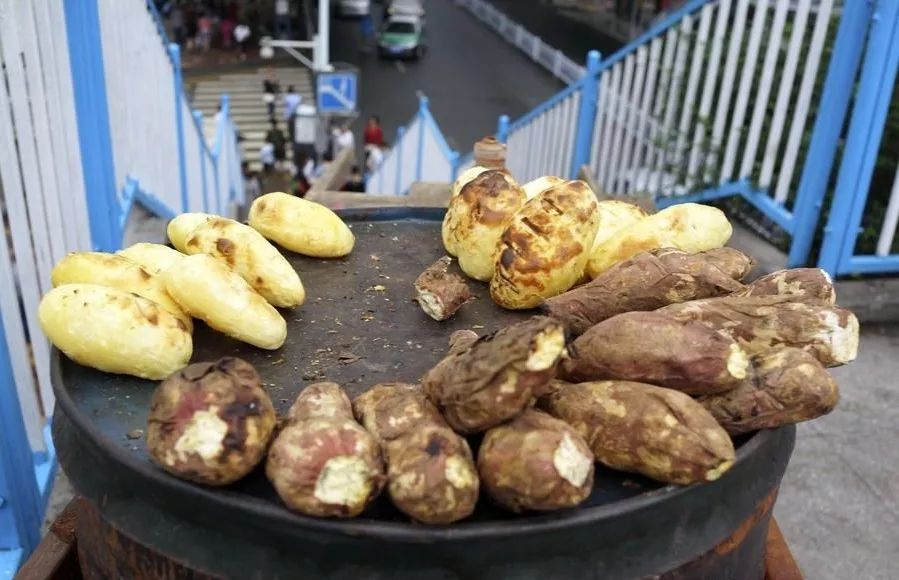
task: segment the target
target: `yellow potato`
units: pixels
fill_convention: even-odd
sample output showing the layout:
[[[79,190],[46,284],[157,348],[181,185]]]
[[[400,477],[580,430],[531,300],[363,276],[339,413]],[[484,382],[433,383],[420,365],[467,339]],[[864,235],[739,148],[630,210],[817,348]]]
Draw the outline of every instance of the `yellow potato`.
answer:
[[[174,299],[191,315],[204,321],[209,326],[234,338],[265,349],[276,349],[283,345],[286,338],[286,323],[279,313],[240,276],[227,267],[225,263],[205,254],[199,254],[186,257],[161,274],[167,289]]]
[[[158,274],[165,270],[170,266],[184,257],[184,254],[167,246],[161,244],[147,243],[137,243],[115,253],[127,258],[138,264],[152,274]]]
[[[544,191],[553,187],[563,184],[566,180],[560,177],[554,176],[544,176],[535,179],[522,185],[524,191],[528,200],[532,199]]]
[[[570,181],[545,191],[527,202],[513,218],[502,235],[495,261],[495,273],[490,284],[490,295],[498,305],[511,309],[535,308],[542,300],[565,292],[581,278],[598,225],[599,216],[595,194],[584,181]]]
[[[148,379],[161,380],[186,365],[192,354],[192,337],[178,319],[151,301],[123,290],[92,284],[66,284],[53,289],[42,298],[38,313],[42,329],[53,344],[75,362],[107,372],[126,374]]]
[[[500,236],[507,225],[526,200],[524,192],[505,170],[489,170],[480,174],[463,187],[460,194],[452,198],[446,212],[442,228],[442,236],[446,250],[452,255],[457,256],[460,268],[470,277],[483,281],[489,281],[493,275],[494,259]]]
[[[209,214],[196,212],[198,213],[184,213],[172,219],[167,226],[167,236],[174,247],[181,252],[185,252],[185,246],[188,237],[196,227],[212,218],[217,216]]]
[[[207,254],[225,263],[248,282],[251,287],[273,305],[279,307],[292,308],[301,305],[305,298],[305,291],[298,274],[282,254],[255,229],[230,219],[215,217],[196,227],[186,240],[185,249],[187,254]]]
[[[133,261],[123,256],[97,252],[78,252],[69,254],[55,265],[51,273],[51,283],[53,287],[77,283],[101,285],[137,294],[158,304],[184,324],[188,332],[192,332],[192,320],[168,294],[158,278]]]
[[[323,205],[281,192],[274,192],[259,197],[251,205],[248,223],[266,238],[293,252],[315,257],[332,258],[344,256],[350,253],[354,246],[355,238],[349,227],[331,210]]]
[[[453,197],[459,194],[464,186],[480,174],[488,170],[488,168],[481,166],[473,166],[463,171],[455,180],[452,187],[452,195]]]
[[[669,247],[692,253],[720,248],[726,244],[732,233],[732,227],[723,212],[714,207],[691,203],[685,203],[667,208],[657,213],[644,218],[617,232],[593,249],[587,268],[588,275],[595,277],[617,263],[642,252]]]

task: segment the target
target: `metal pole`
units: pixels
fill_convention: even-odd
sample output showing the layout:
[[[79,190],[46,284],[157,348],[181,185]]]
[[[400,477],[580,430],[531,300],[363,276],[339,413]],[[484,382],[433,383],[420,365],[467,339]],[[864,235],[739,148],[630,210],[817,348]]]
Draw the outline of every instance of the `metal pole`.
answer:
[[[581,99],[578,113],[571,167],[569,173],[572,179],[576,178],[581,167],[588,163],[592,144],[594,127],[596,118],[599,95],[598,90],[598,75],[600,71],[601,56],[599,52],[594,50],[589,52],[587,58],[585,75],[581,80]]]
[[[316,50],[315,58],[317,70],[325,70],[329,67],[330,61],[329,50],[330,0],[319,0],[318,5],[318,29],[317,40],[318,44]]]

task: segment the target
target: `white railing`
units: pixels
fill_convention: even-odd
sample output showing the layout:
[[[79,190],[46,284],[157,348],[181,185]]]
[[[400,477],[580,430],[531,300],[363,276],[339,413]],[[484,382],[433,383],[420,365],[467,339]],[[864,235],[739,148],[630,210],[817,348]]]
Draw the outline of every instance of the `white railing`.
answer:
[[[539,37],[531,33],[499,11],[491,4],[482,0],[456,0],[457,5],[464,7],[483,22],[491,27],[503,38],[518,48],[543,67],[567,84],[574,83],[584,75],[584,68],[573,61],[557,49],[547,44]]]
[[[575,85],[553,97],[510,126],[504,136],[501,126],[499,136],[507,141],[507,159],[506,164],[516,179],[523,183],[543,175],[568,175],[571,166],[581,94]]]
[[[450,148],[428,108],[428,99],[422,95],[419,99],[419,109],[412,121],[406,126],[398,130],[396,140],[379,165],[366,179],[366,192],[384,195],[407,195],[413,182],[449,182],[454,181],[457,169],[458,154]]]

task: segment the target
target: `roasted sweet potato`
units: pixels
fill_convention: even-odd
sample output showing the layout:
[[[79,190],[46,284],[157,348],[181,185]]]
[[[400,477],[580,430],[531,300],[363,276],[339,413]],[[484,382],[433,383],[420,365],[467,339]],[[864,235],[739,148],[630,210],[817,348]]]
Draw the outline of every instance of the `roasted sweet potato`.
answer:
[[[247,475],[263,459],[276,422],[274,409],[254,368],[244,360],[228,357],[217,361],[191,364],[163,381],[154,393],[147,425],[147,446],[152,457],[168,472],[180,478],[210,485],[226,485]]]
[[[358,515],[379,494],[385,480],[381,449],[374,437],[357,423],[353,417],[350,402],[343,390],[336,383],[318,383],[309,386],[302,392],[290,409],[288,425],[277,435],[269,451],[266,466],[266,473],[279,495],[288,507],[303,514],[322,517],[352,517]]]
[[[478,471],[486,491],[499,505],[516,512],[528,510],[547,511],[571,507],[580,503],[590,495],[593,486],[594,456],[584,438],[566,423],[540,411],[527,410],[512,421],[490,429],[485,435],[478,454]]]
[[[752,296],[711,298],[667,306],[659,311],[684,321],[695,321],[734,339],[750,354],[760,354],[780,345],[802,348],[812,353],[824,366],[835,366],[851,362],[857,355],[859,332],[858,320],[851,312],[843,308],[828,305],[797,302],[790,296]]]
[[[723,394],[700,397],[699,401],[729,434],[736,435],[760,429],[774,428],[787,424],[810,420],[826,414],[834,409],[839,399],[838,387],[833,378],[813,355],[803,350],[789,347],[779,347],[752,358],[755,371],[755,381]]]
[[[460,433],[478,433],[520,414],[553,378],[557,364],[565,351],[565,337],[562,325],[549,317],[534,317],[526,321],[506,328],[473,342],[466,348],[457,347],[422,378],[422,385],[429,398],[443,413],[450,426]]]
[[[594,326],[574,341],[571,347],[572,357],[561,364],[560,378],[572,382],[614,379],[642,382],[673,388],[692,395],[712,394],[728,391],[742,385],[749,377],[749,357],[734,340],[693,321],[685,321],[657,312],[631,312],[618,315]]]
[[[565,323],[570,332],[578,336],[595,324],[619,314],[634,311],[649,311],[671,304],[701,298],[731,294],[742,289],[743,285],[724,272],[716,265],[707,261],[703,253],[691,254],[673,249],[663,249],[639,254],[610,268],[588,283],[545,301],[541,306],[544,312]]]
[[[636,382],[622,381],[600,381],[577,384],[556,385],[552,393],[540,399],[538,405],[552,415],[568,423],[586,439],[598,461],[614,469],[639,473],[662,482],[685,485],[718,479],[735,462],[735,451],[729,436],[702,405],[681,392]]]
[[[478,175],[461,188],[461,192],[450,200],[442,227],[442,236],[447,253],[458,258],[460,268],[470,277],[482,281],[490,281],[494,272],[494,259],[500,237],[513,216],[525,202],[526,198],[522,188],[503,170],[487,170]]]
[[[597,199],[592,191],[583,181],[571,181],[544,191],[526,203],[514,216],[502,234],[496,256],[494,273],[490,285],[490,295],[499,306],[512,309],[534,308],[543,300],[566,291],[581,278],[598,225]]]
[[[356,399],[352,405],[357,418],[383,445],[387,462],[388,491],[395,506],[417,521],[432,524],[447,524],[465,518],[473,512],[478,497],[479,483],[475,466],[467,442],[450,429],[437,411],[416,386],[404,384],[384,384],[376,386]]]
[[[461,306],[473,298],[467,284],[463,278],[457,274],[447,271],[453,259],[445,255],[429,267],[415,280],[416,299],[419,305],[426,314],[435,320],[440,321],[446,320],[455,314]]]
[[[832,305],[836,303],[836,296],[831,278],[825,270],[818,268],[795,268],[777,271],[757,279],[735,295],[744,297],[755,296],[788,296],[794,300]]]
[[[749,274],[756,264],[755,260],[737,249],[728,247],[723,247],[701,252],[704,259],[735,280],[742,281]]]

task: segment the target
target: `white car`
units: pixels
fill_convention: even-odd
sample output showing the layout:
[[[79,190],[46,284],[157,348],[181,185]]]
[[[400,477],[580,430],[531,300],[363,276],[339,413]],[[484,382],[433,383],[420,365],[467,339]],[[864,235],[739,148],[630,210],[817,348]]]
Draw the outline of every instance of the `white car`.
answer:
[[[369,15],[371,10],[371,0],[339,0],[338,5],[338,11],[341,16],[353,16],[360,17]]]
[[[421,0],[392,0],[388,6],[387,11],[390,16],[400,16],[398,15],[414,16],[420,18],[424,18],[425,12]]]

